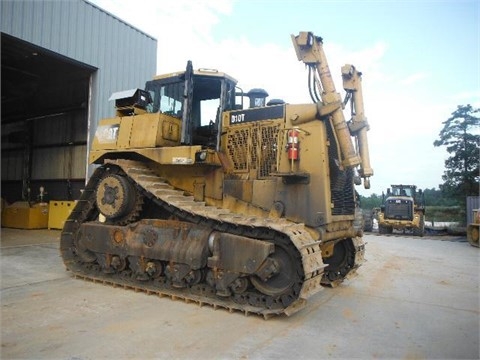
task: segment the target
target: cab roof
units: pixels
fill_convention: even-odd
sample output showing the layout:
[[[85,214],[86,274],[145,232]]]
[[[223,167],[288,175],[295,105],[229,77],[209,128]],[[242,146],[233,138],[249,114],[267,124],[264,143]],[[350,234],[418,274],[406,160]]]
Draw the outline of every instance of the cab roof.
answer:
[[[237,80],[234,78],[223,72],[219,72],[219,71],[215,69],[211,69],[201,68],[200,69],[194,70],[193,71],[194,76],[204,76],[218,78],[225,78],[237,84]],[[185,71],[180,71],[178,72],[169,73],[165,74],[157,75],[152,79],[155,80],[164,79],[174,77],[179,77],[185,74]]]
[[[392,188],[415,188],[418,186],[414,185],[406,185],[400,184],[398,185],[391,185]]]

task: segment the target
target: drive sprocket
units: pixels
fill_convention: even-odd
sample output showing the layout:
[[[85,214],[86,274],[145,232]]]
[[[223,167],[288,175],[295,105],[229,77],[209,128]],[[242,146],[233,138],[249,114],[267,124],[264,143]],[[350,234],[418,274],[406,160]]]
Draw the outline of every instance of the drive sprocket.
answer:
[[[135,186],[125,175],[120,172],[107,172],[99,182],[96,191],[96,203],[99,211],[107,220],[107,222],[113,222],[119,225],[124,225],[136,220],[141,210],[143,202],[142,196]]]

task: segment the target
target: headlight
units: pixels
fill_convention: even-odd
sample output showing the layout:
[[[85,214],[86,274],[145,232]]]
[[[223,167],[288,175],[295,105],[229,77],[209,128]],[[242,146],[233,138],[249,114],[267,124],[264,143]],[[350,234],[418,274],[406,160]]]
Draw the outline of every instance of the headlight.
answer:
[[[207,152],[205,151],[200,151],[202,152],[198,152],[195,154],[196,160],[197,161],[205,161],[207,157]]]

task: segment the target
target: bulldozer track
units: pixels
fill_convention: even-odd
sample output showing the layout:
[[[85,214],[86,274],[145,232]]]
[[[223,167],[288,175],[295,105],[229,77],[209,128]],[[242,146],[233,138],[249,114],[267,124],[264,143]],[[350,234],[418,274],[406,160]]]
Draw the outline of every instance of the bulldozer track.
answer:
[[[146,293],[178,299],[203,305],[209,305],[215,308],[224,308],[231,312],[238,311],[248,314],[257,314],[267,318],[273,315],[283,314],[290,315],[304,307],[307,299],[322,289],[324,285],[335,285],[337,281],[330,281],[323,262],[320,246],[321,242],[314,239],[303,224],[299,224],[283,219],[273,219],[243,215],[195,201],[193,196],[185,195],[183,191],[174,188],[142,162],[126,160],[110,160],[95,171],[62,230],[60,248],[65,265],[77,278]],[[296,260],[296,271],[300,281],[294,284],[286,295],[278,296],[269,296],[256,291],[250,291],[225,297],[218,296],[213,288],[204,282],[184,288],[173,287],[162,277],[145,281],[136,280],[128,270],[111,274],[102,272],[101,266],[95,263],[85,263],[80,258],[75,247],[75,237],[82,223],[96,220],[98,213],[95,203],[95,193],[97,185],[106,172],[112,167],[120,170],[133,181],[140,192],[158,206],[166,210],[181,221],[197,224],[219,231],[266,241],[271,241],[285,248]],[[363,242],[357,241],[355,245],[355,263],[343,272],[352,275],[363,260]]]

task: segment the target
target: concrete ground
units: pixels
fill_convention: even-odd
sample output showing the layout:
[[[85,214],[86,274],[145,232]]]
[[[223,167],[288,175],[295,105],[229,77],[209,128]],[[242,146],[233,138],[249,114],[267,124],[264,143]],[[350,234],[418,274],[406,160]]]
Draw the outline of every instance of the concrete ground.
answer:
[[[397,359],[479,359],[479,249],[469,246],[465,239],[392,237],[367,234],[367,261],[356,278],[334,289],[326,289],[313,297],[305,309],[291,317],[275,317],[266,321],[261,317],[192,304],[74,279],[65,270],[58,251],[59,230],[17,230],[2,228],[1,236],[1,359],[181,359],[326,359],[330,358]]]

